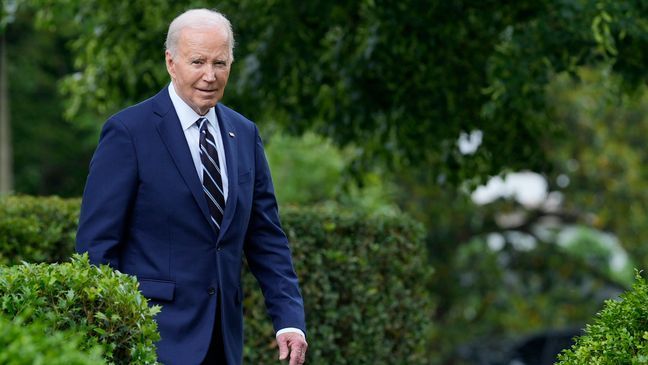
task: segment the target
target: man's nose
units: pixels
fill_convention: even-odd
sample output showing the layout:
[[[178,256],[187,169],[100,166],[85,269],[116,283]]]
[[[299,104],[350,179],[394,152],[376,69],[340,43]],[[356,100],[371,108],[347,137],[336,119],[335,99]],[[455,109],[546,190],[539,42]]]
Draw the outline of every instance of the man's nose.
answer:
[[[216,70],[211,68],[207,68],[209,69],[203,74],[203,77],[204,81],[211,82],[215,81],[216,79]]]

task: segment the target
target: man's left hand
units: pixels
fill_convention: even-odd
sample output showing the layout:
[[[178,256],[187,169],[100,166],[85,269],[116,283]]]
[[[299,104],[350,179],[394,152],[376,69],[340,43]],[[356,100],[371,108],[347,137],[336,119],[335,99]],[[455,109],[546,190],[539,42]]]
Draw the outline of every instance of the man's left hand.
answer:
[[[279,348],[279,360],[285,360],[289,358],[289,365],[300,365],[304,364],[308,345],[305,339],[300,333],[288,332],[287,333],[283,333],[276,337]]]

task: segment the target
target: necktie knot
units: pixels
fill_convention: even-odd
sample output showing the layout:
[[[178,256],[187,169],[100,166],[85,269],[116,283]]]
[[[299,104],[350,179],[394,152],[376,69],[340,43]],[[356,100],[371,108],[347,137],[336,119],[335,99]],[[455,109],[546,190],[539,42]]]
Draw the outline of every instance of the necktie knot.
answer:
[[[202,133],[204,127],[206,129],[208,122],[207,118],[201,117],[196,121],[196,123]]]

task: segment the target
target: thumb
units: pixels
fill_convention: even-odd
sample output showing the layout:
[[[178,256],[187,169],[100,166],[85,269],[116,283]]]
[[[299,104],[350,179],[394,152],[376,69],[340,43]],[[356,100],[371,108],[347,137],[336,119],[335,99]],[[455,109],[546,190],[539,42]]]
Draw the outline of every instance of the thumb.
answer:
[[[279,348],[279,360],[285,360],[287,357],[289,353],[288,345],[287,344],[287,340],[284,336],[280,336],[277,340]]]

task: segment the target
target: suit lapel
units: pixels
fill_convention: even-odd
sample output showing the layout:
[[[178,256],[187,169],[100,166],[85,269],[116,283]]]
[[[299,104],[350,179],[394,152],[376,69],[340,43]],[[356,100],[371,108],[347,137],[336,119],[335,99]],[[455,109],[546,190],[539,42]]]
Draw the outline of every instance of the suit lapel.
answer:
[[[207,203],[203,192],[202,185],[197,174],[186,139],[176,112],[172,106],[167,87],[155,97],[156,106],[155,113],[160,118],[156,120],[156,128],[162,140],[166,146],[173,160],[183,179],[192,193],[193,197],[203,214],[208,224],[211,226]]]
[[[222,111],[222,109],[218,103],[215,108],[225,153],[227,167],[228,187],[228,197],[225,206],[224,216],[219,235],[219,240],[229,227],[233,220],[237,202],[238,178],[238,138],[236,135],[235,130],[229,118]]]

